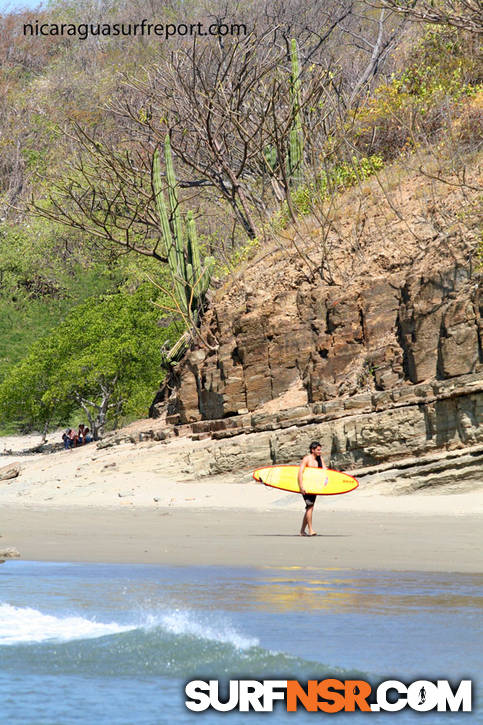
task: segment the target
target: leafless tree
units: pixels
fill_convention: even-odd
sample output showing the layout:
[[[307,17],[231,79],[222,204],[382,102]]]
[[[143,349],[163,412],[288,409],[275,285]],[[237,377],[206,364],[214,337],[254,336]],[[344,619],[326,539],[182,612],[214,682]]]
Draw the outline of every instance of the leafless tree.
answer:
[[[163,263],[167,261],[161,240],[160,222],[155,210],[154,195],[151,184],[151,157],[141,145],[133,143],[123,151],[96,140],[75,123],[70,132],[79,148],[78,154],[66,164],[65,177],[59,181],[52,180],[47,197],[40,200],[32,198],[29,207],[32,213],[86,233],[101,245],[117,248],[120,253],[134,252]]]
[[[165,258],[151,184],[151,161],[155,149],[169,132],[179,185],[190,195],[197,193],[203,207],[231,209],[233,218],[224,221],[227,231],[235,221],[249,238],[257,237],[278,205],[285,203],[293,220],[297,217],[292,204],[292,181],[286,167],[295,115],[299,114],[304,136],[303,163],[309,180],[327,163],[327,139],[331,137],[331,154],[337,155],[337,138],[347,119],[347,112],[371,84],[398,36],[384,9],[376,20],[354,11],[355,2],[316,4],[326,23],[323,33],[305,7],[295,1],[283,6],[283,26],[265,27],[277,11],[276,0],[260,11],[257,31],[244,38],[185,39],[168,57],[160,52],[155,63],[140,71],[137,78],[125,77],[121,92],[105,114],[109,128],[116,122],[114,142],[104,141],[105,134],[74,124],[67,133],[72,148],[78,151],[66,161],[64,177],[53,179],[45,200],[32,200],[30,209],[35,213],[87,233],[92,238],[126,253],[133,251],[163,262]],[[292,33],[299,36],[300,88],[297,109],[291,101],[290,41]],[[356,49],[358,61],[349,71],[335,52],[340,41]]]
[[[397,12],[413,20],[433,24],[451,26],[474,33],[481,34],[483,30],[483,5],[480,0],[365,0],[372,6],[386,8]]]
[[[273,140],[275,119],[278,134],[286,141],[293,122],[293,112],[289,100],[290,73],[287,69],[288,59],[286,48],[274,45],[271,33],[219,44],[194,42],[189,48],[173,53],[168,63],[159,63],[149,71],[147,81],[129,81],[137,95],[134,103],[127,106],[127,111],[148,144],[157,143],[169,131],[173,151],[189,174],[189,179],[181,179],[181,185],[192,188],[211,186],[226,201],[249,237],[256,237],[258,224],[256,216],[268,212],[264,180],[274,176],[266,160],[266,152]],[[316,104],[321,95],[324,79],[304,77],[302,105]],[[119,106],[116,111],[122,116],[126,114],[126,107]]]
[[[31,200],[30,208],[34,213],[85,232],[102,243],[114,244],[126,252],[133,251],[165,262],[165,256],[159,242],[159,226],[151,183],[151,163],[154,150],[169,131],[173,151],[178,160],[179,185],[191,191],[212,189],[229,206],[249,237],[256,237],[260,218],[267,220],[275,198],[279,202],[287,197],[289,183],[285,162],[295,111],[290,101],[290,63],[286,47],[276,47],[264,36],[221,46],[211,43],[198,48],[198,43],[172,54],[169,63],[161,62],[149,71],[148,81],[128,81],[132,98],[119,102],[113,110],[125,130],[125,142],[115,147],[102,141],[76,123],[67,132],[78,151],[65,165],[66,172],[61,180],[52,180],[46,200]],[[301,73],[300,102],[296,112],[304,113],[311,130],[307,143],[307,154],[313,146],[317,133],[324,135],[323,93],[327,93],[335,75],[317,68],[308,69]],[[269,152],[276,158],[269,161]]]

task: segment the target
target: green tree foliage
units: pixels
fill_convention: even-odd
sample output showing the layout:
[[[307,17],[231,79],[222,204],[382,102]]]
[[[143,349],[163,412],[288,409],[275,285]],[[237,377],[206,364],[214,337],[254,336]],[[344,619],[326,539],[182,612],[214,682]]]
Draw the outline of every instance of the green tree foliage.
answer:
[[[180,334],[174,322],[163,328],[159,323],[159,313],[152,304],[153,290],[145,285],[132,294],[121,293],[87,301],[73,310],[62,324],[47,336],[35,343],[26,357],[9,371],[0,386],[0,415],[4,422],[13,422],[24,428],[46,429],[50,425],[57,425],[67,422],[81,407],[89,421],[91,428],[97,436],[106,424],[115,423],[121,418],[142,415],[149,404],[153,391],[163,376],[162,363],[162,346],[173,342]]]
[[[87,261],[79,245],[79,241],[72,232],[56,229],[44,220],[34,219],[23,225],[0,223],[0,382],[10,367],[22,359],[36,340],[43,337],[64,319],[69,310],[85,299],[116,290],[127,275],[126,265],[106,263],[105,259],[92,255]]]

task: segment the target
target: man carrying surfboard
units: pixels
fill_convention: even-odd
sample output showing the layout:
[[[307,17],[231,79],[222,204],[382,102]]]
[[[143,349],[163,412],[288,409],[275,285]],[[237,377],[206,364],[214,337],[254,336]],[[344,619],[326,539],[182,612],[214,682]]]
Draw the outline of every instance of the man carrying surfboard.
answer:
[[[302,536],[315,536],[316,534],[312,527],[312,520],[313,510],[316,498],[316,494],[307,494],[303,485],[303,474],[306,467],[328,469],[321,456],[322,449],[320,443],[316,441],[310,444],[309,450],[309,454],[302,459],[299,469],[297,478],[299,487],[305,501],[306,508],[303,519],[300,534]],[[328,479],[326,477],[325,485]]]

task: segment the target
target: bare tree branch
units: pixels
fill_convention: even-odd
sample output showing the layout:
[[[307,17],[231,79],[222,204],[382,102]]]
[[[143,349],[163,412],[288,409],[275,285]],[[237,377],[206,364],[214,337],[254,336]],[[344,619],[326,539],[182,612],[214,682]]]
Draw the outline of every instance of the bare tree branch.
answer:
[[[483,30],[483,6],[480,0],[370,0],[365,1],[373,7],[386,8],[397,12],[413,20],[431,24],[452,26],[472,33],[481,34]]]

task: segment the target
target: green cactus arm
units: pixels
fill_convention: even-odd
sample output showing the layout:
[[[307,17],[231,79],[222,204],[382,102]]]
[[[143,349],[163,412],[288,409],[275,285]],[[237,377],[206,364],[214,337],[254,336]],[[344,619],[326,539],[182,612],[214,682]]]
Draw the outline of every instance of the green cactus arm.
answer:
[[[161,170],[159,154],[159,150],[156,148],[153,159],[152,178],[153,189],[155,196],[156,209],[159,217],[166,255],[169,256],[170,251],[173,246],[173,243],[166,203],[162,189],[161,176]]]
[[[297,104],[297,111],[299,108],[301,84],[300,75],[300,71],[296,39],[292,37],[290,49],[291,69],[291,88],[292,104]]]
[[[300,96],[301,88],[300,69],[296,39],[292,38],[290,48],[291,69],[290,90],[290,96],[293,118],[293,123],[290,132],[287,164],[289,175],[293,181],[299,183],[302,178],[303,148],[303,133],[300,106],[301,108]]]
[[[264,155],[266,162],[268,166],[272,171],[276,168],[277,164],[277,151],[273,145],[269,144],[269,145],[265,146],[263,150]]]
[[[193,267],[191,263],[186,263],[186,270],[187,274],[186,279],[186,295],[191,308],[196,301],[196,293],[195,289],[196,285],[196,280],[194,276]]]
[[[195,221],[192,212],[187,213],[185,227],[180,211],[177,192],[177,187],[172,158],[169,136],[166,136],[164,146],[166,173],[168,189],[169,211],[162,188],[160,156],[158,148],[154,153],[152,175],[156,204],[168,260],[168,264],[174,288],[174,292],[182,313],[190,318],[195,324],[199,317],[198,312],[201,306],[203,297],[208,289],[214,265],[214,257],[206,257],[202,265]]]
[[[178,259],[179,270],[182,277],[186,277],[186,272],[185,265],[186,255],[184,233],[177,191],[177,184],[174,169],[169,135],[166,135],[164,145],[166,171],[166,175],[168,187],[168,194],[171,213],[171,218],[173,233]]]
[[[198,286],[198,293],[200,297],[206,294],[210,283],[213,270],[215,263],[215,258],[211,256],[207,256],[204,260],[204,266]]]
[[[196,224],[191,211],[188,211],[186,217],[187,243],[188,258],[192,265],[195,279],[199,277],[201,273],[201,262],[200,258],[199,245],[196,228]]]
[[[187,231],[190,256],[192,264],[192,284],[195,285],[195,291],[196,297],[200,300],[206,292],[209,286],[213,269],[215,262],[214,257],[209,256],[205,258],[202,265],[200,254],[200,249],[197,234],[195,221],[192,212],[187,212]]]
[[[152,179],[155,196],[156,207],[160,222],[161,228],[168,264],[173,282],[175,294],[183,312],[187,309],[185,287],[181,280],[183,275],[184,265],[181,267],[178,253],[174,242],[169,219],[166,202],[162,188],[160,158],[158,149],[156,149],[153,159]]]

